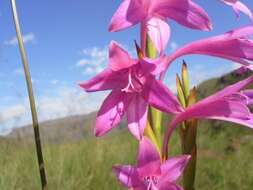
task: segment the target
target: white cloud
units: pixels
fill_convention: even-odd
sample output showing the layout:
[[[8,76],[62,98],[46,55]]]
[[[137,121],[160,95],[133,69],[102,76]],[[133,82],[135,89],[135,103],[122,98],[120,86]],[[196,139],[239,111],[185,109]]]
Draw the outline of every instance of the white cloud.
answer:
[[[85,70],[83,72],[84,75],[90,75],[94,73],[96,73],[95,70],[96,69],[92,67],[89,67],[85,68]]]
[[[34,43],[36,42],[36,38],[34,34],[35,33],[28,33],[24,35],[23,36],[23,41],[25,44],[30,43]],[[12,45],[17,45],[18,43],[17,37],[14,37],[12,38],[9,40],[7,40],[3,43],[6,45],[10,45],[14,46]]]
[[[108,52],[107,48],[103,48],[93,47],[94,48],[90,48],[82,50],[82,52],[83,58],[78,61],[77,60],[76,67],[81,67],[84,69],[82,73],[85,75],[92,75],[97,74],[97,73],[102,71],[105,66],[106,66],[108,58]]]
[[[1,124],[3,122],[9,121],[8,120],[21,117],[25,112],[25,106],[20,104],[16,104],[18,105],[14,105],[7,108],[2,112],[0,112],[0,120]]]
[[[54,79],[49,82],[54,85],[55,85],[59,83],[60,81],[56,79]]]
[[[90,94],[86,93],[79,88],[67,87],[61,87],[56,91],[58,91],[54,97],[50,96],[44,96],[38,99],[38,110],[39,118],[42,120],[48,120],[71,115],[80,114],[85,114],[97,110],[102,101],[104,97],[104,93],[92,94]]]
[[[40,122],[47,120],[50,120],[62,117],[79,114],[85,114],[89,113],[98,109],[102,102],[106,94],[104,92],[91,94],[86,93],[79,88],[63,86],[56,89],[56,90],[54,95],[45,95],[37,98],[37,107],[38,117]],[[0,109],[0,123],[1,125],[0,130],[0,134],[6,134],[11,132],[12,128],[21,126],[26,125],[31,123],[31,116],[29,103],[28,99],[24,99],[21,103]]]
[[[89,63],[89,60],[85,59],[82,59],[78,61],[76,65],[77,67],[81,67],[84,66]]]
[[[83,49],[83,54],[94,58],[98,58],[98,57],[102,58],[107,57],[107,48],[103,48],[93,47],[94,48]]]
[[[170,46],[171,52],[175,51],[179,46],[175,41],[172,41],[170,44]]]
[[[102,71],[103,69],[103,67],[101,66],[98,66],[94,67],[86,67],[83,72],[84,75],[91,75],[96,74]]]

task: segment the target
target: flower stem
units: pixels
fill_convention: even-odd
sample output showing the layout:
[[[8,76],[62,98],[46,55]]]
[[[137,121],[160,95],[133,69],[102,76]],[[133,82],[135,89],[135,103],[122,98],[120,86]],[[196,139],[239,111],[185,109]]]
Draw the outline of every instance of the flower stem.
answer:
[[[17,37],[21,56],[23,65],[23,69],[24,69],[27,87],[29,98],[31,111],[33,124],[35,141],[36,146],[37,156],[39,167],[40,176],[42,189],[45,190],[47,186],[46,174],[45,171],[43,157],[42,149],[40,140],[39,125],[38,121],[36,108],[34,95],[33,94],[33,90],[31,78],[29,68],[28,62],[24,45],[22,37],[22,35],[19,22],[18,14],[15,0],[11,0],[12,9],[14,24],[15,24],[16,32]]]
[[[146,128],[145,133],[157,147],[159,151],[160,155],[162,153],[161,148],[162,143],[161,126],[162,116],[162,112],[156,109],[149,105],[148,121],[146,122],[148,123]],[[156,58],[157,54],[157,51],[155,47],[148,34],[147,35],[147,30],[145,24],[146,23],[141,23],[140,33],[141,45],[141,50],[144,55],[149,58]]]
[[[197,155],[197,146],[196,142],[197,130],[197,120],[195,119],[193,120],[184,122],[185,126],[183,129],[182,125],[180,129],[181,133],[181,137],[182,153],[184,154],[191,155],[191,158],[183,173],[183,186],[185,190],[195,190],[195,186],[194,188],[195,182],[196,169]]]
[[[183,173],[183,186],[185,190],[194,190],[196,170],[197,154],[197,145],[196,141],[197,137],[197,131],[198,121],[197,119],[193,119],[191,120],[183,121],[180,127],[180,133],[182,149],[182,154],[192,155],[191,156],[191,158]],[[189,76],[186,63],[184,62],[183,61],[181,76],[181,80],[178,74],[176,78],[177,80],[177,84],[178,98],[181,103],[182,107],[188,107],[197,102],[197,93],[195,88],[194,87],[191,91],[189,88]]]

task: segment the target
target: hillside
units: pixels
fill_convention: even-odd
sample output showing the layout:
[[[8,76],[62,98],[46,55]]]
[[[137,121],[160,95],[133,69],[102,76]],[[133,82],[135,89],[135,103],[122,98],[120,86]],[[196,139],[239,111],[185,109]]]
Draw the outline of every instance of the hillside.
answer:
[[[67,141],[71,140],[75,141],[87,136],[93,135],[92,126],[94,126],[95,116],[96,118],[96,112],[85,115],[78,115],[66,117],[40,123],[40,128],[41,134],[43,141],[48,142],[61,142],[66,139]],[[216,91],[221,89],[225,86],[235,83],[237,81],[247,77],[249,73],[242,75],[238,75],[234,73],[230,73],[226,75],[219,78],[214,78],[203,82],[197,87],[199,95],[199,99],[200,99],[209,95]],[[6,138],[24,139],[29,140],[33,140],[33,129],[31,125],[18,128],[14,129]],[[215,123],[220,123],[219,121]]]
[[[66,140],[67,141],[76,141],[81,140],[84,136],[88,136],[91,135],[91,128],[94,124],[96,113],[91,113],[87,115],[78,115],[66,117],[40,123],[40,130],[43,142],[46,142],[59,143]],[[33,140],[33,129],[31,125],[28,126],[26,126],[19,128],[14,129],[7,137],[8,138],[20,139]]]

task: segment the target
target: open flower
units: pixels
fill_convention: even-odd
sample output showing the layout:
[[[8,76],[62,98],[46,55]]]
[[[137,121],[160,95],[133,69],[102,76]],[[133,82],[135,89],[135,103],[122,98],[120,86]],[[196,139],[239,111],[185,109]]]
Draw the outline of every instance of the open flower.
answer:
[[[159,154],[154,146],[148,139],[144,137],[140,142],[139,146],[139,150],[137,166],[126,165],[120,166],[115,166],[114,171],[119,181],[127,188],[135,190],[181,190],[183,189],[176,184],[177,180],[181,175],[190,158],[190,156],[185,155],[176,157],[172,157],[163,163],[161,163]]]
[[[253,24],[248,26],[244,27],[234,30],[228,32],[224,34],[204,39],[192,42],[176,50],[174,53],[167,57],[167,63],[165,60],[167,67],[176,59],[181,56],[192,54],[199,54],[212,56],[227,59],[240,64],[252,70],[253,70],[252,65],[247,61],[253,61],[253,40],[248,37],[253,34]]]
[[[123,0],[123,1],[114,15],[111,20],[109,31],[113,32],[125,29],[138,23],[142,23],[144,26],[144,31],[147,31],[152,40],[156,47],[159,52],[163,51],[165,48],[170,36],[170,28],[167,23],[167,19],[172,19],[181,24],[187,27],[195,29],[206,30],[211,30],[211,23],[206,12],[200,7],[191,0]]]
[[[253,19],[253,15],[249,8],[244,4],[241,1],[237,0],[220,0],[224,3],[232,7],[234,11],[235,12],[237,17],[239,17],[239,13],[242,12],[248,16],[252,21]]]
[[[154,76],[163,70],[159,67],[160,59],[152,60],[144,58],[140,60],[132,59],[128,53],[115,42],[111,42],[109,52],[109,67],[89,81],[88,81],[79,85],[88,92],[107,90],[112,90],[103,103],[97,115],[95,131],[96,136],[102,136],[118,124],[124,115],[126,114],[128,122],[128,127],[131,132],[137,139],[141,139],[146,125],[148,105],[149,104],[167,113],[177,113],[183,110],[182,109],[177,99],[168,88],[159,81]]]
[[[162,151],[167,151],[168,141],[173,131],[177,126],[179,124],[186,120],[194,119],[213,119],[227,121],[239,124],[253,129],[253,115],[248,107],[252,102],[253,95],[252,90],[248,90],[242,91],[241,90],[246,87],[253,82],[253,76],[248,78],[229,86],[218,92],[200,101],[193,105],[186,108],[184,112],[177,114],[170,124],[170,128],[168,129],[164,143],[164,150]]]

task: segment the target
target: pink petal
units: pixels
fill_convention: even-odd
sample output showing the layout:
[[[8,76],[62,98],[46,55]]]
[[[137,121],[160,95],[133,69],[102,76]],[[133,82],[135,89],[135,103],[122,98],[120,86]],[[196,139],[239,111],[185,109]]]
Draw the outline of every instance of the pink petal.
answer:
[[[155,46],[158,52],[161,53],[165,50],[170,37],[170,28],[166,21],[156,17],[152,17],[151,19],[147,21],[147,30],[148,34]]]
[[[158,184],[157,186],[158,190],[185,190],[183,188],[175,184],[171,183],[172,184],[164,183],[162,184]]]
[[[183,111],[183,109],[177,99],[175,95],[163,84],[159,81],[152,78],[148,78],[150,79],[147,82],[147,84],[143,90],[143,96],[149,104],[162,111],[169,113],[178,113],[182,111]]]
[[[237,0],[222,0],[224,3],[230,6],[234,9],[235,12],[237,17],[239,17],[239,13],[242,12],[248,16],[252,21],[253,19],[253,15],[250,9],[244,4],[241,1]]]
[[[124,71],[116,72],[111,71],[110,69],[107,69],[97,75],[93,78],[86,82],[78,84],[85,90],[85,91],[90,92],[108,90],[115,89],[121,89],[125,87],[127,85],[128,81],[128,72]]]
[[[234,93],[224,98],[227,99],[225,100],[239,102],[245,105],[249,104],[248,103],[249,98],[244,94],[240,92],[236,93]]]
[[[140,61],[141,68],[144,74],[145,73],[147,75],[152,74],[150,75],[156,76],[165,70],[166,66],[166,58],[167,57],[163,56],[158,57],[160,58],[152,59],[145,57]]]
[[[134,187],[133,186],[133,177],[136,178],[136,168],[132,166],[128,165],[125,165],[121,166],[115,166],[114,165],[113,170],[116,175],[118,179],[122,184],[123,185],[128,188]]]
[[[248,127],[253,128],[253,126],[251,120],[251,115],[249,110],[246,105],[243,104],[239,102],[228,101],[224,100],[218,100],[216,101],[204,104],[198,104],[198,103],[186,109],[185,113],[180,116],[180,121],[176,123],[180,123],[183,121],[191,118],[214,119],[222,120],[236,123],[244,125]]]
[[[249,118],[245,119],[235,118],[228,118],[230,119],[224,118],[214,118],[212,119],[217,119],[231,122],[236,123],[243,126],[253,129],[253,114],[249,114]]]
[[[246,5],[239,1],[237,1],[233,6],[233,8],[237,15],[239,15],[239,12],[243,12],[245,14],[252,20],[253,20],[253,15],[251,11]]]
[[[139,149],[137,165],[138,168],[144,167],[149,164],[153,162],[158,162],[160,163],[160,156],[156,148],[151,142],[148,138],[144,137],[143,137],[139,144]],[[160,164],[157,165],[159,165],[159,169],[160,168]]]
[[[139,140],[141,140],[143,136],[144,130],[146,126],[147,118],[147,114],[148,106],[146,102],[147,101],[144,101],[142,97],[137,94],[136,94],[130,104],[128,108],[127,113],[128,127],[131,133]]]
[[[109,29],[110,32],[114,32],[119,31],[134,25],[142,21],[147,15],[144,8],[147,1],[143,0],[139,1],[133,0],[123,0],[123,1],[112,18],[111,21],[109,28]]]
[[[245,26],[234,30],[232,30],[224,34],[217,37],[213,37],[213,38],[217,38],[220,37],[222,39],[233,39],[244,38],[253,34],[253,26],[251,25],[247,25],[249,26]]]
[[[169,18],[174,20],[181,24],[190,28],[204,30],[210,30],[212,29],[212,25],[207,13],[199,6],[190,0],[181,0],[179,3],[178,0],[157,0],[153,2],[152,12],[160,15],[165,18]]]
[[[113,128],[119,123],[128,107],[131,101],[131,96],[123,92],[119,91],[112,91],[103,103],[97,115],[96,121],[95,134],[97,136],[101,136],[105,134]]]
[[[146,164],[144,165],[146,166],[139,167],[137,168],[138,176],[143,179],[144,178],[150,176],[160,176],[161,174],[161,170],[160,166],[161,162],[160,160],[156,160],[158,161],[153,161]]]
[[[182,156],[174,157],[173,157],[168,160],[162,164],[161,168],[162,172],[162,176],[160,178],[158,183],[171,183],[176,181],[182,174],[184,169],[188,163],[188,160],[189,162],[191,156],[187,155]]]
[[[247,86],[248,84],[252,83],[253,78],[252,76],[242,81],[238,82],[233,85],[229,86],[213,95],[208,97],[185,109],[185,111],[181,113],[177,114],[170,124],[170,128],[166,132],[163,149],[163,152],[166,156],[168,148],[168,142],[175,128],[183,121],[195,118],[200,119],[215,119],[227,121],[237,123],[253,129],[253,116],[247,106],[248,102],[243,97],[235,97],[234,94],[239,92],[243,88]]]
[[[227,87],[224,89],[204,99],[189,107],[182,113],[178,115],[171,125],[175,127],[180,123],[185,120],[196,118],[216,119],[233,122],[241,124],[251,128],[253,128],[252,121],[252,115],[250,111],[246,105],[248,103],[242,93],[240,98],[240,96],[235,97],[235,94],[240,91],[248,85],[253,82],[253,76],[252,76],[245,79]]]
[[[244,90],[242,93],[246,96],[248,97],[248,103],[246,104],[251,105],[253,104],[253,90],[251,89],[247,90]]]
[[[222,35],[200,40],[190,43],[181,48],[180,48],[169,57],[168,58],[168,65],[177,58],[184,55],[191,54],[200,54],[218,57],[228,59],[242,64],[250,67],[250,64],[244,60],[253,60],[253,41],[248,38],[248,36],[253,34],[253,25],[241,28],[236,30],[228,32]]]
[[[123,49],[120,45],[113,41],[112,41],[110,45],[109,52],[109,64],[110,68],[114,71],[118,71],[123,69],[128,68],[134,65],[137,61],[133,60],[128,53],[128,52]]]
[[[253,82],[253,76],[251,76],[247,78],[232,85],[228,86],[222,90],[221,90],[214,94],[204,99],[197,103],[200,104],[207,103],[213,101],[223,98],[223,97],[228,96],[235,93],[240,91],[245,88],[250,84]]]

